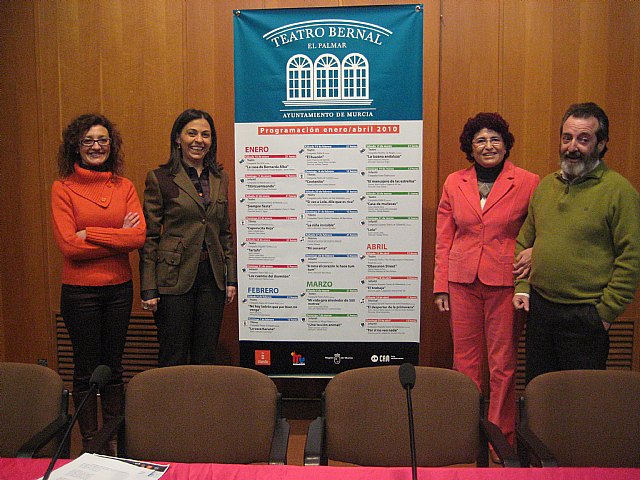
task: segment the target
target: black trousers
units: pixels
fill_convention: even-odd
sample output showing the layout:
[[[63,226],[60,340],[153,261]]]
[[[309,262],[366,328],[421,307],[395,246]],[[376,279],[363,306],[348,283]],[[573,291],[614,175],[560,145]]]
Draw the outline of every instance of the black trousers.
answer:
[[[226,293],[218,288],[210,265],[208,261],[204,261],[199,264],[194,286],[186,293],[181,295],[161,295],[155,315],[155,319],[158,331],[159,349],[159,358],[158,363],[160,367],[189,364],[214,364],[216,349],[221,328],[223,311]]]
[[[131,312],[133,297],[132,281],[117,285],[95,286],[80,286],[63,284],[61,292],[61,313],[72,342],[74,363],[73,385],[75,391],[85,391],[89,389],[89,381],[95,368],[103,363],[112,369],[110,384],[122,383],[122,359]]]
[[[609,350],[609,335],[605,329],[594,305],[587,304],[569,305],[550,302],[531,289],[530,302],[530,310],[527,318],[526,331],[526,383],[541,374],[553,371],[576,369],[605,369]]]

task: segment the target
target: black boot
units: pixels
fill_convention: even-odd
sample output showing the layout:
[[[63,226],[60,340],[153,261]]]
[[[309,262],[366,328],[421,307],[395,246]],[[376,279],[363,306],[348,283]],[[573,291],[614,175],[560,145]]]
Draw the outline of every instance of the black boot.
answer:
[[[121,384],[107,385],[100,390],[103,426],[116,417],[123,415],[124,411],[124,384],[120,383]],[[117,452],[117,441],[115,435],[114,438],[110,440],[104,453],[105,455],[116,456]]]
[[[98,430],[97,415],[97,398],[95,393],[94,393],[88,397],[83,407],[78,416],[78,423],[82,439],[83,448],[83,452],[85,451],[89,443],[93,438]],[[76,410],[79,408],[81,402],[88,392],[87,391],[79,392],[74,391],[72,395],[73,400]]]

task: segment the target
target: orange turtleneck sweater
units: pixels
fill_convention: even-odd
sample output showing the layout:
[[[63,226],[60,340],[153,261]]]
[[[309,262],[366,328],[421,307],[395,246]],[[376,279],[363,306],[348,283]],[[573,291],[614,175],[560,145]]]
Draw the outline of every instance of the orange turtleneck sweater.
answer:
[[[123,177],[114,176],[109,172],[100,172],[84,169],[75,164],[75,172],[68,177],[54,182],[52,188],[52,211],[54,238],[64,258],[62,280],[63,284],[90,286],[117,285],[131,280],[132,275],[129,259],[129,252],[144,245],[146,226],[139,199],[135,188],[129,180]],[[136,228],[122,228],[124,217],[129,212],[137,212],[140,217],[140,222]],[[79,238],[75,233],[86,229],[86,239]]]

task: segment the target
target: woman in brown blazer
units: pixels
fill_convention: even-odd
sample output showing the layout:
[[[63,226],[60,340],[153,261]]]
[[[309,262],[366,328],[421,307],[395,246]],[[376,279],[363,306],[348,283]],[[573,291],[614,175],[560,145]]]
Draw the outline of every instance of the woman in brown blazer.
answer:
[[[214,363],[224,305],[232,302],[236,296],[237,280],[235,254],[228,213],[228,196],[229,178],[216,159],[217,142],[214,121],[208,113],[200,110],[188,109],[179,115],[172,128],[170,155],[168,162],[149,172],[146,178],[143,209],[147,225],[146,240],[140,256],[142,308],[153,312],[157,327],[160,347],[159,366]]]

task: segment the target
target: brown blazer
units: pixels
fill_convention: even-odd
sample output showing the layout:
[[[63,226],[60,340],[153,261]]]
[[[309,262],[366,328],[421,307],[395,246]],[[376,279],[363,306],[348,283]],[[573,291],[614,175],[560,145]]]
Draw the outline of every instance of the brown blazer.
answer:
[[[185,169],[181,166],[175,175],[168,168],[162,167],[148,172],[145,184],[143,210],[147,225],[146,240],[140,254],[141,291],[146,300],[144,292],[155,291],[160,294],[184,294],[192,287],[197,273],[203,242],[206,242],[210,262],[218,288],[225,290],[226,282],[237,282],[236,260],[228,213],[228,199],[229,177],[223,170],[219,178],[209,173],[211,205],[206,209]]]

